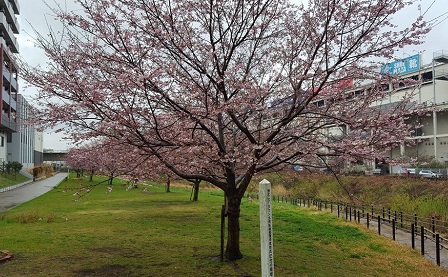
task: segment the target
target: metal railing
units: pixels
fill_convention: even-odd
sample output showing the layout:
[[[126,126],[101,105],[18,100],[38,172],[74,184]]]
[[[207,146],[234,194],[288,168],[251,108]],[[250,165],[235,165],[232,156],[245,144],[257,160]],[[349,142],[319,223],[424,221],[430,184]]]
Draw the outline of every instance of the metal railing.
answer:
[[[382,235],[386,227],[392,240],[396,240],[397,232],[401,232],[401,237],[405,237],[407,241],[406,244],[410,245],[413,249],[420,248],[420,253],[433,261],[438,265],[448,268],[448,221],[441,220],[434,217],[420,217],[416,214],[411,215],[398,211],[393,211],[389,208],[370,206],[358,206],[351,204],[323,200],[312,198],[291,198],[283,196],[277,196],[273,195],[271,201],[281,203],[289,203],[300,207],[313,208],[317,208],[317,210],[330,210],[331,213],[350,221],[366,225],[368,229],[373,228],[377,229],[378,234]],[[258,199],[258,195],[247,194],[254,199]],[[417,248],[416,242],[419,238],[420,243]],[[442,257],[444,261],[442,266]]]

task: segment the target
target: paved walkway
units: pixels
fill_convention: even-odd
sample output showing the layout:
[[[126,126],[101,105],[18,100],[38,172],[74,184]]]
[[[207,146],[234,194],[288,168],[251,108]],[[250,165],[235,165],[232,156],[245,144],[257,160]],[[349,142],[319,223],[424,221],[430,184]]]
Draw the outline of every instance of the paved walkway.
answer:
[[[424,237],[424,243],[423,250],[425,258],[436,264],[436,246],[435,239],[431,238],[427,233]],[[412,236],[410,230],[405,230],[396,228],[395,233],[395,241],[412,247]],[[439,246],[440,254],[440,266],[448,271],[448,245],[447,241],[441,241]],[[391,224],[388,224],[385,220],[381,220],[380,229],[380,235],[393,239],[393,230]],[[422,254],[421,239],[420,230],[421,226],[418,226],[418,234],[415,235],[414,240],[414,246],[416,251]],[[370,220],[368,229],[378,234],[378,222],[376,218]],[[362,224],[367,227],[367,222],[366,218],[359,218],[359,224]],[[343,218],[345,217],[345,213],[341,212],[340,217]],[[358,222],[358,220],[353,217],[352,220],[354,222]],[[333,211],[336,216],[337,216],[337,211]]]
[[[424,242],[423,247],[424,253],[424,257],[431,261],[431,262],[436,263],[436,246],[435,239],[430,237],[431,235],[426,234],[424,237]],[[395,241],[412,247],[412,236],[410,231],[399,229],[395,229]],[[441,241],[439,246],[440,254],[440,266],[448,270],[448,251],[446,241]],[[380,227],[380,231],[381,235],[389,238],[393,238],[392,225],[382,223]],[[417,226],[419,233],[415,235],[414,240],[414,244],[415,250],[421,253],[422,245],[421,241],[420,226]],[[376,220],[370,222],[369,229],[373,231],[378,233],[378,223]],[[360,221],[366,226],[366,219]]]
[[[35,182],[33,182],[12,190],[0,193],[0,213],[17,206],[23,203],[31,200],[49,191],[59,184],[67,177],[68,173],[58,173],[52,177],[48,178]]]

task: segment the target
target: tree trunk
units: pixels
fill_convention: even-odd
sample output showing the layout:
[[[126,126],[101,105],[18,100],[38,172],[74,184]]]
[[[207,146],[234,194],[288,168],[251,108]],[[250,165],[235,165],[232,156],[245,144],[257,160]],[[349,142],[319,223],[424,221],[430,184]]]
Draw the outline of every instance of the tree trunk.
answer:
[[[169,191],[170,193],[170,176],[167,176],[166,189],[167,194]]]
[[[228,233],[227,244],[225,254],[227,260],[234,260],[241,259],[244,257],[240,251],[240,229],[239,224],[240,210],[241,198],[235,195],[227,195],[227,200],[228,198],[227,205],[228,229]]]
[[[89,182],[93,182],[93,180],[94,170],[91,170],[89,176]]]
[[[195,180],[194,183],[194,187],[193,202],[198,201],[199,187],[201,180]]]

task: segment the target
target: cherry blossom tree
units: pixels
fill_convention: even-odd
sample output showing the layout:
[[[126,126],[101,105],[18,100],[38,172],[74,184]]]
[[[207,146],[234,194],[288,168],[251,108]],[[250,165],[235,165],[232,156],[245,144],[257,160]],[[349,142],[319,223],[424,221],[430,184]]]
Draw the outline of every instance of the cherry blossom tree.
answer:
[[[81,177],[84,170],[88,170],[90,179],[89,181],[93,181],[93,176],[98,166],[97,162],[94,159],[95,157],[89,154],[90,150],[88,147],[81,147],[79,148],[70,148],[65,157],[66,165],[76,172],[77,177]]]
[[[381,152],[398,145],[413,127],[406,123],[412,109],[419,109],[412,101],[412,93],[406,94],[392,106],[378,105],[395,90],[385,90],[383,84],[396,82],[397,77],[379,74],[378,62],[394,58],[395,51],[404,45],[417,44],[429,29],[420,17],[413,24],[402,30],[392,25],[390,19],[399,10],[414,1],[395,0],[381,1],[309,0],[305,4],[295,5],[286,0],[185,0],[181,1],[143,0],[105,0],[99,1],[77,0],[83,12],[72,13],[54,9],[64,26],[63,31],[37,35],[36,44],[44,49],[49,60],[45,68],[22,67],[25,80],[39,89],[40,120],[43,125],[52,126],[63,123],[76,141],[94,138],[105,138],[132,146],[154,158],[173,174],[185,179],[206,181],[223,190],[227,200],[228,232],[226,255],[229,260],[240,259],[240,203],[254,174],[293,163],[306,163],[318,166],[318,161],[339,157],[348,160],[378,157]],[[341,130],[339,136],[327,131],[333,128]],[[369,88],[357,93],[366,83],[370,83]]]
[[[94,174],[99,171],[109,177],[108,182],[111,186],[115,177],[122,176],[130,180],[142,178],[152,178],[161,171],[151,166],[149,156],[137,148],[127,144],[120,143],[110,140],[97,141],[78,147],[70,149],[66,156],[66,163],[78,172],[85,170],[89,172],[90,181],[92,181]]]

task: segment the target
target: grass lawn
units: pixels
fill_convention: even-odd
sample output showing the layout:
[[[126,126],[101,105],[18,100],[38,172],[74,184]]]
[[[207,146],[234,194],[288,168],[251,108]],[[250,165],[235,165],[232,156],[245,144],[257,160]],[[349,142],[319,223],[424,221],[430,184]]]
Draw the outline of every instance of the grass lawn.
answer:
[[[74,201],[73,190],[63,191],[65,187],[73,188],[89,182],[71,179],[43,196],[21,205],[0,215],[0,250],[10,250],[16,257],[12,260],[0,265],[0,276],[228,276],[260,276],[259,230],[258,203],[244,199],[241,212],[241,249],[246,258],[232,263],[219,261],[220,226],[220,210],[223,199],[221,192],[215,190],[201,191],[198,203],[189,202],[190,189],[172,187],[172,193],[165,193],[162,186],[148,186],[145,192],[143,186],[127,191],[117,180],[111,193],[107,193],[107,185],[100,185],[78,201]],[[378,235],[352,223],[348,223],[328,213],[296,207],[289,204],[274,203],[273,207],[275,276],[448,276],[448,273],[420,256],[418,252]]]
[[[30,179],[26,177],[19,173],[14,173],[8,174],[4,173],[0,173],[0,188],[9,186],[21,183],[30,180]]]

